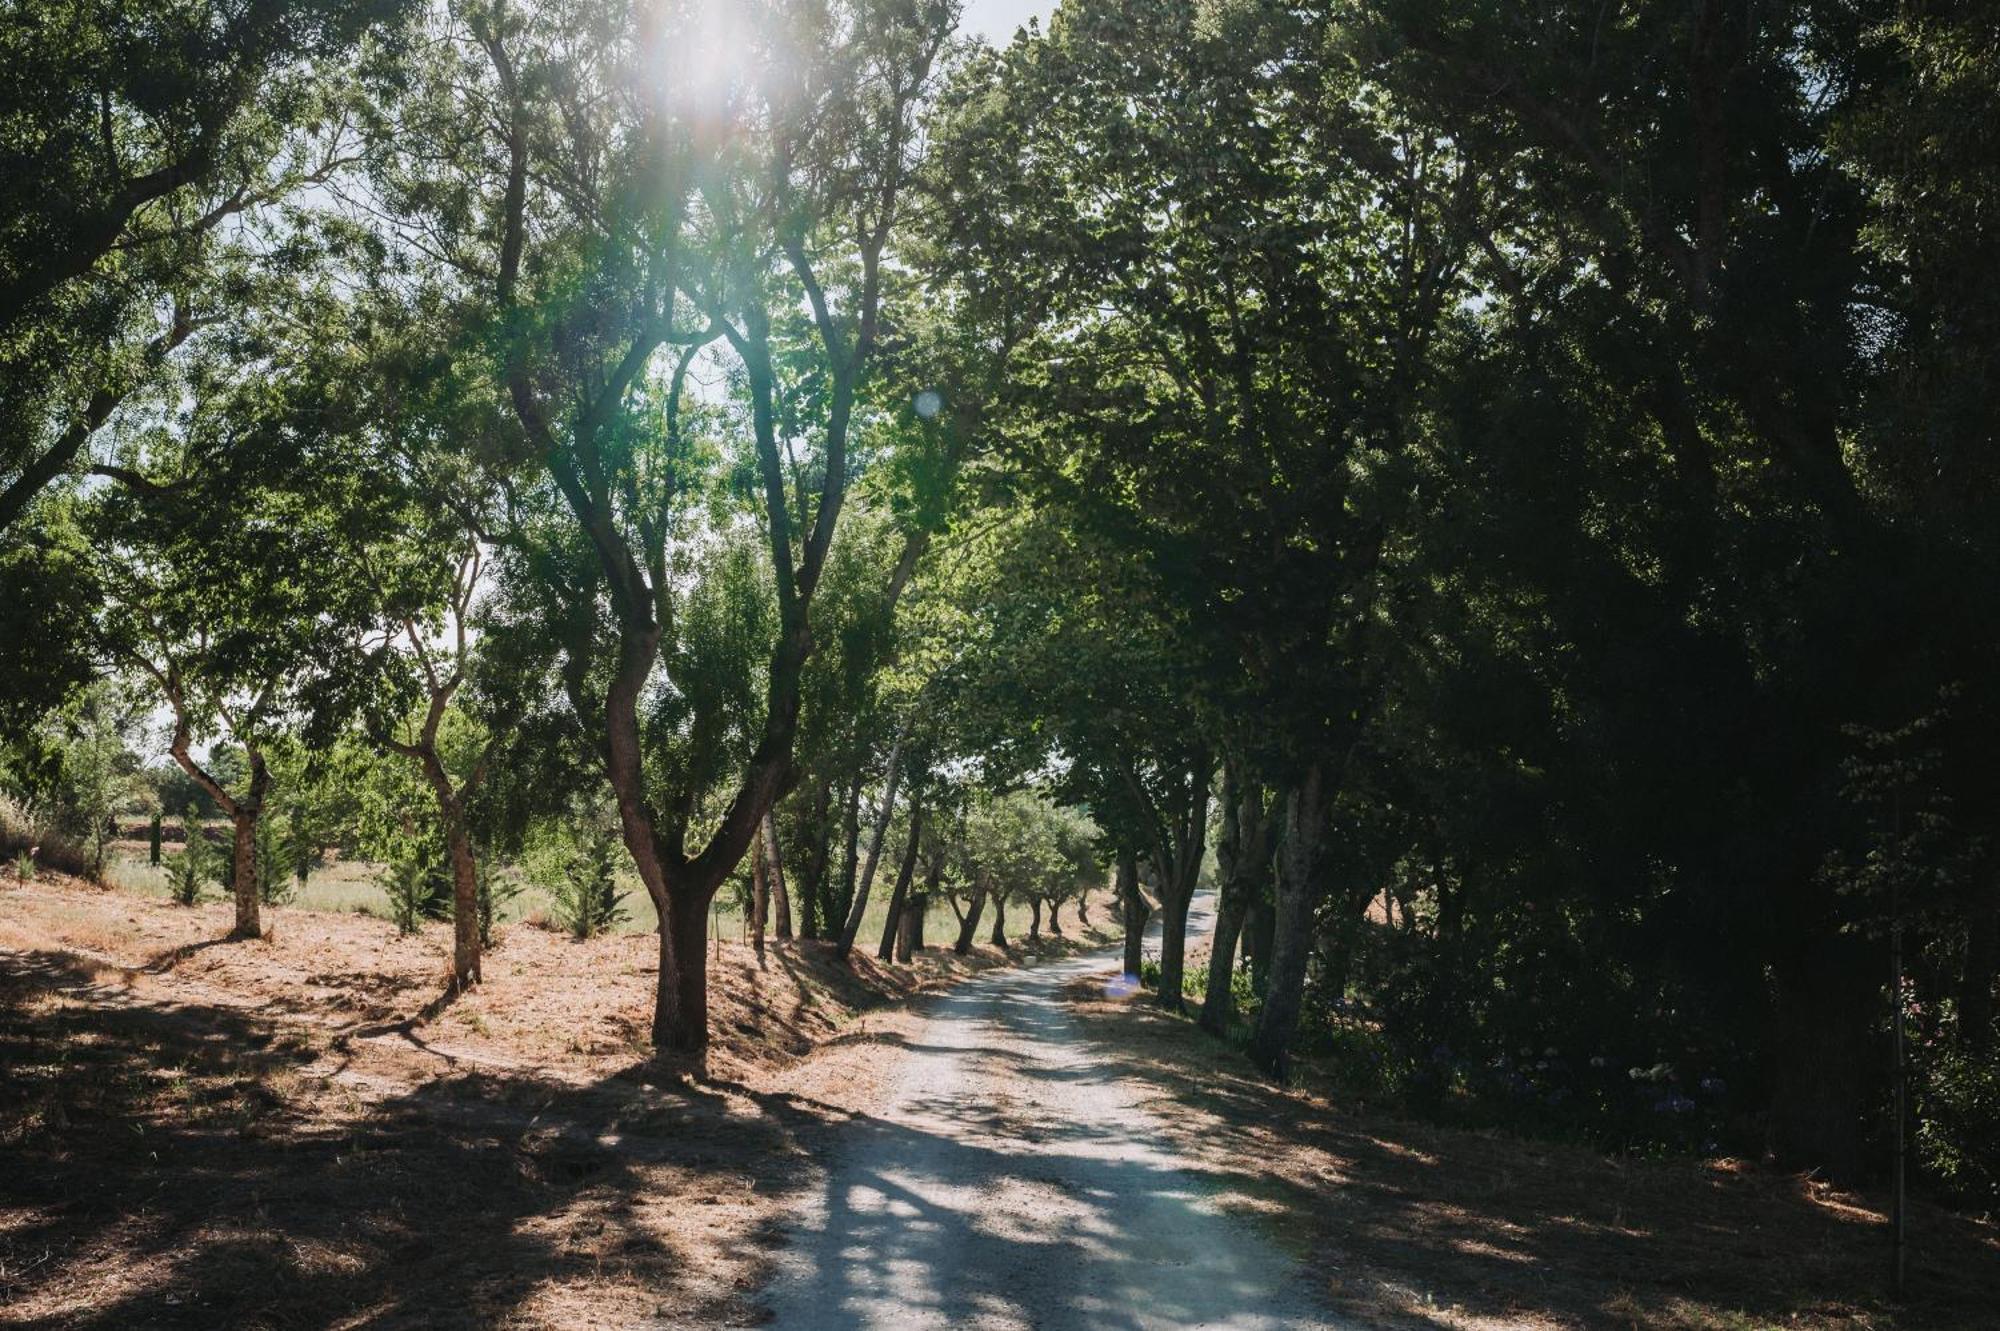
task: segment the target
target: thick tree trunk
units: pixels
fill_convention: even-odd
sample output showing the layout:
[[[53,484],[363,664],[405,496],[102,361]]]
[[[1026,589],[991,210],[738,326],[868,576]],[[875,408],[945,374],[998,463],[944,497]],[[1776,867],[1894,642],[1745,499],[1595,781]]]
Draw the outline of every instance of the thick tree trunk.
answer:
[[[1086,888],[1077,898],[1077,915],[1080,927],[1089,927],[1088,904],[1090,889]]]
[[[1059,920],[1060,901],[1052,899],[1049,904],[1049,921],[1050,931],[1053,936],[1062,937],[1062,931]]]
[[[766,862],[761,837],[753,848],[751,923],[751,931],[754,951],[759,958],[763,958],[765,947],[765,932],[769,911],[769,901]]]
[[[482,980],[477,865],[470,837],[462,816],[454,816],[446,822],[446,833],[453,874],[454,947],[452,977],[453,989],[462,990]]]
[[[1871,1040],[1880,1006],[1879,977],[1887,968],[1867,939],[1817,930],[1816,937],[1800,936],[1773,967],[1775,1018],[1770,1119],[1772,1151],[1784,1163],[1798,1167],[1819,1166],[1851,1179],[1862,1164],[1863,1127],[1869,1104],[1869,1064],[1882,1056]]]
[[[1028,936],[1030,941],[1038,940],[1040,936],[1041,920],[1041,898],[1030,896],[1031,921]]]
[[[1268,969],[1275,925],[1275,913],[1272,903],[1260,892],[1248,905],[1242,938],[1244,959],[1249,966],[1253,991],[1261,998],[1268,992]]]
[[[258,811],[248,803],[240,805],[233,817],[232,891],[234,896],[236,921],[232,936],[241,939],[261,938],[260,900],[256,870],[256,835]]]
[[[1226,1035],[1235,1016],[1233,986],[1234,960],[1248,904],[1240,898],[1232,902],[1226,898],[1219,903],[1199,1026],[1217,1036]]]
[[[878,950],[878,960],[887,961],[893,957],[902,914],[908,903],[909,893],[919,849],[923,815],[921,804],[912,807],[910,828],[906,847],[895,883],[883,933]]]
[[[930,903],[936,896],[942,880],[943,863],[940,858],[930,864],[923,890],[913,894],[902,913],[899,923],[898,958],[903,963],[911,962],[915,954],[925,946],[925,924]]]
[[[1162,936],[1160,959],[1160,981],[1156,1001],[1162,1009],[1172,1012],[1185,1011],[1184,985],[1186,928],[1192,893],[1180,895],[1169,892],[1163,894],[1161,905]]]
[[[961,921],[959,935],[954,945],[954,952],[961,956],[967,955],[971,950],[986,899],[986,892],[982,888],[975,890],[970,906]]]
[[[1221,1037],[1227,1034],[1235,1018],[1233,980],[1235,954],[1251,901],[1258,894],[1270,855],[1268,817],[1261,788],[1250,782],[1235,762],[1226,763],[1222,830],[1217,842],[1218,866],[1221,878],[1217,914],[1200,1025],[1210,1033]]]
[[[989,942],[994,946],[1005,949],[1007,941],[1005,934],[1005,908],[1006,900],[1004,895],[998,894],[993,896],[994,916]]]
[[[1284,1077],[1290,1068],[1290,1050],[1300,1018],[1308,962],[1312,946],[1311,927],[1326,814],[1326,796],[1322,769],[1316,764],[1308,768],[1299,784],[1285,793],[1285,838],[1279,858],[1274,923],[1267,992],[1250,1046],[1254,1061],[1273,1076]]]
[[[1996,973],[2000,971],[2000,885],[1985,879],[1971,904],[1968,912],[1965,959],[1959,987],[1959,1037],[1962,1047],[1970,1053],[1983,1055],[1992,1049],[1994,1042],[1994,993]]]
[[[652,1038],[657,1052],[668,1054],[701,1055],[708,1045],[706,943],[708,903],[712,894],[684,890],[669,894],[662,914],[660,934],[661,955]]]
[[[793,923],[789,894],[787,888],[774,810],[767,810],[761,826],[761,844],[767,857],[770,888],[775,905],[775,935],[780,941],[793,939]]]
[[[1136,858],[1126,854],[1118,859],[1115,872],[1115,890],[1122,913],[1124,926],[1123,973],[1136,981],[1143,967],[1143,944],[1150,908],[1139,886]]]

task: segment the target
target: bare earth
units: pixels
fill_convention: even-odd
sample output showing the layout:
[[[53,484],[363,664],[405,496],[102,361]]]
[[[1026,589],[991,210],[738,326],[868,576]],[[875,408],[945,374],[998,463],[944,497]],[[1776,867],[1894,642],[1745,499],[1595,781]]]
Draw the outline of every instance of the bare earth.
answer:
[[[280,910],[274,939],[226,945],[227,905],[189,909],[54,877],[0,890],[0,1325],[45,1328],[779,1328],[1360,1327],[1418,1331],[1973,1331],[2000,1326],[2000,1233],[1990,1221],[1920,1203],[1912,1214],[1912,1299],[1895,1306],[1880,1291],[1887,1230],[1881,1198],[1736,1160],[1644,1159],[1417,1122],[1311,1088],[1275,1089],[1234,1051],[1141,999],[1107,997],[1115,953],[1072,954],[1084,940],[957,958],[933,948],[914,969],[834,961],[824,944],[715,948],[715,1056],[705,1079],[662,1074],[644,1044],[657,950],[646,936],[575,942],[520,925],[510,929],[474,994],[443,1003],[444,928],[405,938],[368,916]]]

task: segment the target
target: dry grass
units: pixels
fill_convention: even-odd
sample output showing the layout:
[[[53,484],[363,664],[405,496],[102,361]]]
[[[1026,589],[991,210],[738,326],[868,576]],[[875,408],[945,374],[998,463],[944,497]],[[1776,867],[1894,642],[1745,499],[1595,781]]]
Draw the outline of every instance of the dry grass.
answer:
[[[219,944],[231,921],[226,903],[187,908],[52,876],[0,894],[0,1324],[43,1327],[723,1326],[757,1317],[745,1294],[761,1280],[774,1224],[792,1194],[818,1178],[808,1150],[821,1126],[813,1107],[768,1089],[791,1062],[914,994],[1011,959],[988,948],[965,960],[932,950],[913,968],[835,964],[823,944],[773,945],[761,965],[747,946],[717,943],[712,984],[713,1051],[705,1078],[668,1075],[651,1062],[645,1039],[658,961],[654,937],[618,935],[580,943],[520,924],[508,929],[477,990],[447,1004],[441,993],[450,936],[442,925],[405,938],[374,917],[278,909],[269,940]]]
[[[1173,1103],[1163,1115],[1194,1167],[1207,1170],[1227,1205],[1270,1217],[1281,1240],[1295,1245],[1337,1307],[1372,1328],[1656,1328],[1662,1331],[1975,1331],[2000,1327],[2000,1230],[1946,1210],[1919,1203],[1912,1218],[1911,1300],[1898,1308],[1883,1297],[1888,1261],[1887,1224],[1880,1199],[1732,1161],[1643,1161],[1490,1133],[1458,1131],[1342,1107],[1321,1096],[1271,1087],[1235,1051],[1143,1002],[1108,1002],[1095,982],[1071,988],[1072,1005],[1109,1057],[1124,1055]]]

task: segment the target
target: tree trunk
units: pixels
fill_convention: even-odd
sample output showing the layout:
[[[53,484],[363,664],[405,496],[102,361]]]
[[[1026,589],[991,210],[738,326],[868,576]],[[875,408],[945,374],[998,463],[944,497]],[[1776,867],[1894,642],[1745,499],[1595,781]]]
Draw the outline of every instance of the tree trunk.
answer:
[[[1290,1068],[1290,1049],[1300,1020],[1308,961],[1312,944],[1311,929],[1326,811],[1326,795],[1321,767],[1315,763],[1285,796],[1285,837],[1280,855],[1267,993],[1251,1043],[1252,1060],[1273,1076],[1284,1077]]]
[[[1060,901],[1052,898],[1049,904],[1049,921],[1050,931],[1053,936],[1062,937],[1062,931],[1059,920]]]
[[[911,962],[915,954],[925,946],[925,924],[930,903],[935,897],[941,884],[943,869],[943,859],[934,859],[929,866],[924,888],[913,895],[901,914],[898,945],[898,959],[905,964]]]
[[[1184,979],[1186,927],[1192,894],[1177,896],[1171,892],[1164,892],[1161,904],[1162,938],[1160,957],[1160,981],[1156,1000],[1159,1007],[1170,1012],[1185,1011]]]
[[[894,954],[902,913],[907,907],[910,887],[919,850],[923,813],[922,805],[912,805],[911,819],[907,844],[892,894],[888,914],[878,952],[878,960],[889,961]]]
[[[707,1046],[707,915],[712,893],[683,890],[668,893],[660,930],[661,959],[657,985],[653,1040],[657,1052],[670,1054],[701,1055]]]
[[[470,836],[461,813],[456,810],[446,823],[446,833],[453,874],[454,945],[452,981],[453,988],[460,991],[482,980],[477,867]]]
[[[970,952],[985,902],[985,889],[981,888],[975,890],[970,906],[960,923],[960,931],[953,950],[957,955],[964,956]]]
[[[1042,898],[1030,896],[1031,921],[1028,938],[1031,942],[1040,938]]]
[[[1088,909],[1088,901],[1091,888],[1086,888],[1077,896],[1077,913],[1079,925],[1087,928],[1089,924]]]
[[[761,843],[767,857],[770,888],[775,904],[775,935],[780,941],[793,939],[793,922],[774,810],[767,810],[762,823]]]
[[[1863,1126],[1869,1101],[1868,1064],[1880,1054],[1869,1046],[1880,1006],[1879,975],[1886,968],[1866,939],[1820,930],[1802,931],[1772,968],[1776,1024],[1772,1067],[1771,1148],[1787,1166],[1821,1166],[1841,1176],[1853,1178],[1862,1164]]]
[[[151,818],[149,832],[149,863],[154,866],[158,866],[162,859],[162,816],[156,812]]]
[[[1006,900],[1003,894],[993,895],[994,917],[989,941],[994,946],[1004,949],[1007,942],[1004,929],[1005,921],[1004,916]]]
[[[260,900],[256,874],[255,840],[258,814],[253,805],[244,802],[232,818],[233,832],[232,882],[236,919],[233,936],[240,939],[261,938]]]
[[[1222,829],[1216,845],[1221,880],[1217,913],[1200,1026],[1213,1035],[1226,1036],[1235,1017],[1233,984],[1234,958],[1250,904],[1261,887],[1263,873],[1269,859],[1269,819],[1261,789],[1247,779],[1235,762],[1226,763]]]
[[[760,961],[764,956],[766,924],[769,912],[769,902],[766,861],[761,836],[752,849],[752,878],[751,929],[754,950]]]
[[[1260,892],[1248,905],[1243,937],[1243,955],[1249,966],[1253,991],[1261,997],[1268,993],[1268,969],[1275,925],[1275,914],[1271,902]]]
[[[1968,1053],[1984,1056],[1994,1045],[1994,992],[1996,972],[2000,972],[2000,886],[1988,880],[1976,891],[1968,913],[1965,959],[1959,987],[1959,1041]]]
[[[860,807],[862,796],[863,776],[857,772],[845,804],[844,817],[845,850],[840,894],[837,901],[829,902],[823,920],[825,932],[837,937],[837,922],[843,922],[855,895],[860,855]]]
[[[1135,982],[1141,974],[1143,963],[1143,945],[1150,909],[1139,887],[1136,858],[1128,854],[1118,858],[1115,873],[1115,892],[1123,914],[1124,933],[1123,972]]]

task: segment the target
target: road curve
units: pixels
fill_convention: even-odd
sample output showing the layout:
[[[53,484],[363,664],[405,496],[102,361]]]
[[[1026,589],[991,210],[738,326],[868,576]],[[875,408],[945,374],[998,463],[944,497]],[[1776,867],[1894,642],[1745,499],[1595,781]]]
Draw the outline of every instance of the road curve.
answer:
[[[1091,1053],[1057,992],[1067,982],[1104,969],[1115,953],[1098,954],[981,976],[935,1001],[919,1034],[901,1047],[875,1107],[841,1129],[822,1192],[789,1226],[766,1298],[772,1325],[791,1331],[958,1331],[1155,1331],[1195,1327],[1290,1331],[1335,1325],[1312,1306],[1302,1274],[1267,1234],[1213,1206],[1210,1185],[1181,1168],[1162,1140],[1140,1084]],[[1198,901],[1190,935],[1209,927],[1205,903]]]

